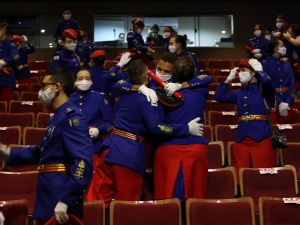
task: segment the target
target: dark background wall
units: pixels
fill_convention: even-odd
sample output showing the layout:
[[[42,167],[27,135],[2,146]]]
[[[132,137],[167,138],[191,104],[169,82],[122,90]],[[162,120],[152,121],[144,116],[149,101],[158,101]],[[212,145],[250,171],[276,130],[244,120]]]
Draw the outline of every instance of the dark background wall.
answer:
[[[75,19],[79,21],[81,25],[86,28],[90,37],[93,37],[93,23],[95,14],[100,14],[150,16],[173,16],[188,15],[211,14],[233,14],[235,25],[235,48],[195,48],[191,50],[199,54],[199,58],[241,58],[245,57],[245,45],[248,39],[252,34],[253,25],[259,23],[266,27],[273,27],[275,23],[276,14],[284,14],[291,23],[300,23],[300,1],[217,1],[213,0],[209,1],[119,1],[110,0],[104,1],[15,1],[1,1],[0,15],[39,15],[44,13],[48,13],[61,15],[62,11],[67,8],[72,10]],[[50,58],[53,53],[53,49],[39,49],[33,56],[33,58],[45,59]],[[112,49],[107,49],[109,55],[113,55]]]

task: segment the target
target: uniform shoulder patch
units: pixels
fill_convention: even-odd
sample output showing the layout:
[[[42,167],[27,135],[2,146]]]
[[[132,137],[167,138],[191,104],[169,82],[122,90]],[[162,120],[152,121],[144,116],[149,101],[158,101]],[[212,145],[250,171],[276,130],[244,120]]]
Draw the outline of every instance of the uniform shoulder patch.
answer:
[[[208,75],[202,74],[197,76],[199,77],[198,78],[201,80],[202,80],[208,77]]]
[[[122,84],[125,83],[125,80],[120,80],[116,83]]]
[[[53,58],[53,60],[59,60],[60,58],[60,56],[59,55],[55,55]]]
[[[73,113],[74,111],[75,113],[75,109],[71,107],[67,107],[65,110],[66,115],[69,115]]]

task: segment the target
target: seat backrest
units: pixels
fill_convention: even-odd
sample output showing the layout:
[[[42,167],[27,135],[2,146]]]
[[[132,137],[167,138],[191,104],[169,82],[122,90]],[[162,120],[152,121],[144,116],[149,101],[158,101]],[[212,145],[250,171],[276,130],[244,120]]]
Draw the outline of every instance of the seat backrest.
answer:
[[[38,98],[38,93],[36,92],[29,91],[25,91],[20,93],[22,94],[21,95],[20,100],[23,101],[36,101],[40,100]]]
[[[5,113],[7,112],[7,102],[5,101],[0,101],[0,112]]]
[[[260,221],[260,225],[293,225],[300,224],[300,208],[298,204],[290,204],[284,203],[283,198],[273,197],[260,197],[259,200],[259,209]]]
[[[50,117],[52,113],[41,112],[37,114],[37,127],[39,128],[43,128],[47,127],[47,124]]]
[[[14,144],[20,144],[21,142],[21,127],[19,126],[13,126],[9,127],[0,127],[0,143],[7,144],[5,145]]]
[[[120,201],[116,200],[111,202],[110,207],[110,225],[154,225],[164,225],[168,224],[177,225],[181,225],[181,208],[179,199],[167,199],[169,200],[149,201],[145,202],[129,201]]]
[[[224,168],[214,169],[209,169],[208,177],[207,198],[216,199],[234,198],[237,194],[237,188],[236,173],[234,168],[232,167],[228,167]]]
[[[105,225],[105,205],[103,201],[102,200],[98,200],[98,201],[85,202],[84,205],[84,211],[83,224],[90,225]]]
[[[214,60],[209,60],[208,63],[208,68],[213,69],[230,69],[231,67],[231,62],[228,60],[216,59]]]
[[[29,206],[29,212],[32,213],[35,200],[36,189],[37,179],[37,175],[38,175],[37,171],[23,172],[6,172],[0,171],[0,199],[5,201],[10,200],[15,200],[24,199],[28,200]]]
[[[203,126],[204,130],[204,137],[206,137],[209,142],[212,141],[213,141],[213,130],[212,126],[208,125],[205,125]]]
[[[288,147],[285,149],[281,149],[281,164],[284,165],[291,165],[295,167],[298,179],[300,178],[300,143],[288,143]]]
[[[209,142],[208,147],[207,145],[208,151],[208,167],[209,169],[220,168],[224,166],[225,162],[225,156],[224,143],[221,141],[216,141],[214,142]]]
[[[19,126],[23,127],[22,128],[27,126],[28,127],[33,127],[34,125],[34,113],[30,112],[26,112],[28,113],[0,113],[0,127]]]
[[[277,167],[271,168],[278,173],[272,174],[261,174],[260,169],[256,168],[241,168],[239,176],[240,178],[241,196],[250,196],[253,198],[255,205],[258,205],[258,200],[260,196],[285,197],[290,196],[294,196],[298,194],[298,189],[296,173],[295,167],[291,166],[287,166],[283,167]]]
[[[30,127],[26,127],[24,128],[23,137],[23,144],[26,145],[35,145],[40,142],[43,138],[45,134],[46,128],[40,128]]]
[[[254,211],[253,200],[249,197],[243,197],[245,198],[224,199],[220,200],[206,199],[188,199],[186,202],[186,211],[187,225],[242,225],[255,225],[255,216]]]
[[[5,218],[5,225],[25,225],[27,224],[28,208],[28,201],[26,200],[14,200],[10,201],[0,201],[1,209]]]
[[[300,123],[296,123],[298,124],[291,124],[291,127],[289,127],[293,129],[283,129],[282,131],[286,136],[288,142],[300,142],[300,136],[298,135],[300,132]]]
[[[218,112],[227,111],[236,111],[236,108],[234,104],[225,103],[215,102],[217,101],[208,100],[206,104],[205,111],[220,111]]]
[[[209,111],[208,117],[209,125],[215,127],[215,125],[233,125],[238,124],[238,117],[235,112],[215,111]]]
[[[236,133],[237,128],[231,127],[231,125],[216,125],[215,128],[215,137],[217,141],[223,141],[225,148],[225,152],[229,151],[228,150],[227,148],[228,146],[228,142],[230,142],[235,141]]]
[[[43,112],[44,108],[44,106],[42,102],[40,101],[18,101],[12,100],[11,102],[10,100],[9,112],[12,113],[18,113],[33,112],[36,114],[39,112]]]

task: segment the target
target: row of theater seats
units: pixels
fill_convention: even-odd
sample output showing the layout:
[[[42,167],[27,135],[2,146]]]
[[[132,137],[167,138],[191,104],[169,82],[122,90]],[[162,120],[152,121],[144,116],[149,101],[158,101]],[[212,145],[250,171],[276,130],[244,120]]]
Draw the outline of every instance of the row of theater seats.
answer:
[[[187,224],[201,225],[205,224],[209,225],[214,224],[223,225],[255,224],[254,219],[254,214],[260,212],[261,218],[265,215],[265,208],[264,201],[269,200],[276,200],[278,205],[281,201],[281,207],[285,208],[289,213],[278,216],[283,221],[274,224],[299,224],[300,220],[299,214],[300,210],[299,205],[287,204],[282,204],[282,198],[298,197],[298,186],[296,180],[295,167],[289,166],[272,168],[278,173],[272,174],[261,174],[260,170],[247,168],[241,169],[240,174],[241,198],[236,198],[237,194],[237,186],[233,168],[226,168],[209,170],[208,189],[207,199],[190,199],[186,201]],[[179,200],[161,200],[163,201],[139,202],[131,202],[113,201],[110,206],[111,210],[111,225],[132,225],[136,224],[151,225],[181,224],[181,213]],[[0,172],[0,180],[2,185],[0,187],[0,199],[3,201],[26,199],[28,204],[28,215],[32,213],[36,189],[36,180],[37,172],[10,173],[6,172]],[[93,219],[100,215],[104,217],[105,213],[86,213],[84,219],[88,219],[91,214]],[[100,218],[97,223],[92,220],[84,224],[95,225],[100,225],[104,221]],[[176,204],[176,210],[167,211],[171,204]],[[275,207],[277,213],[283,213],[278,209],[279,205]],[[274,197],[272,198],[261,198],[264,196]],[[85,203],[85,212],[87,207],[88,203]],[[262,223],[271,225],[273,223]],[[169,206],[164,208],[162,205]],[[228,220],[226,223],[222,220]],[[97,205],[100,205],[98,201]]]

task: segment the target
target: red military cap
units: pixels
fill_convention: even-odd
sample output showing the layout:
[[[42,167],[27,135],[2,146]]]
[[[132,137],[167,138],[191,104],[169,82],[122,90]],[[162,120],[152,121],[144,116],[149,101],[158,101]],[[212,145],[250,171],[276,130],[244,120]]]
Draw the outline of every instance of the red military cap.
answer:
[[[22,42],[23,39],[22,36],[18,35],[13,35],[12,37],[12,41],[16,43],[21,42]]]
[[[245,67],[251,69],[249,70],[253,70],[252,66],[249,64],[249,60],[247,59],[248,60],[244,60],[240,61],[239,66],[240,67]]]
[[[66,37],[71,38],[69,39],[77,40],[77,36],[78,34],[76,33],[78,32],[72,29],[67,29],[63,31],[63,36]]]
[[[66,224],[65,222],[65,225],[83,225],[83,223],[80,219],[73,215],[69,214],[68,213],[69,220]],[[59,224],[56,220],[55,216],[51,217],[45,224],[46,225],[57,225]]]
[[[137,25],[143,26],[144,27],[145,26],[144,21],[144,20],[140,18],[137,18],[133,20],[132,23],[132,24]]]
[[[93,52],[90,56],[90,58],[94,58],[102,56],[106,56],[106,52],[103,50],[97,50]]]

